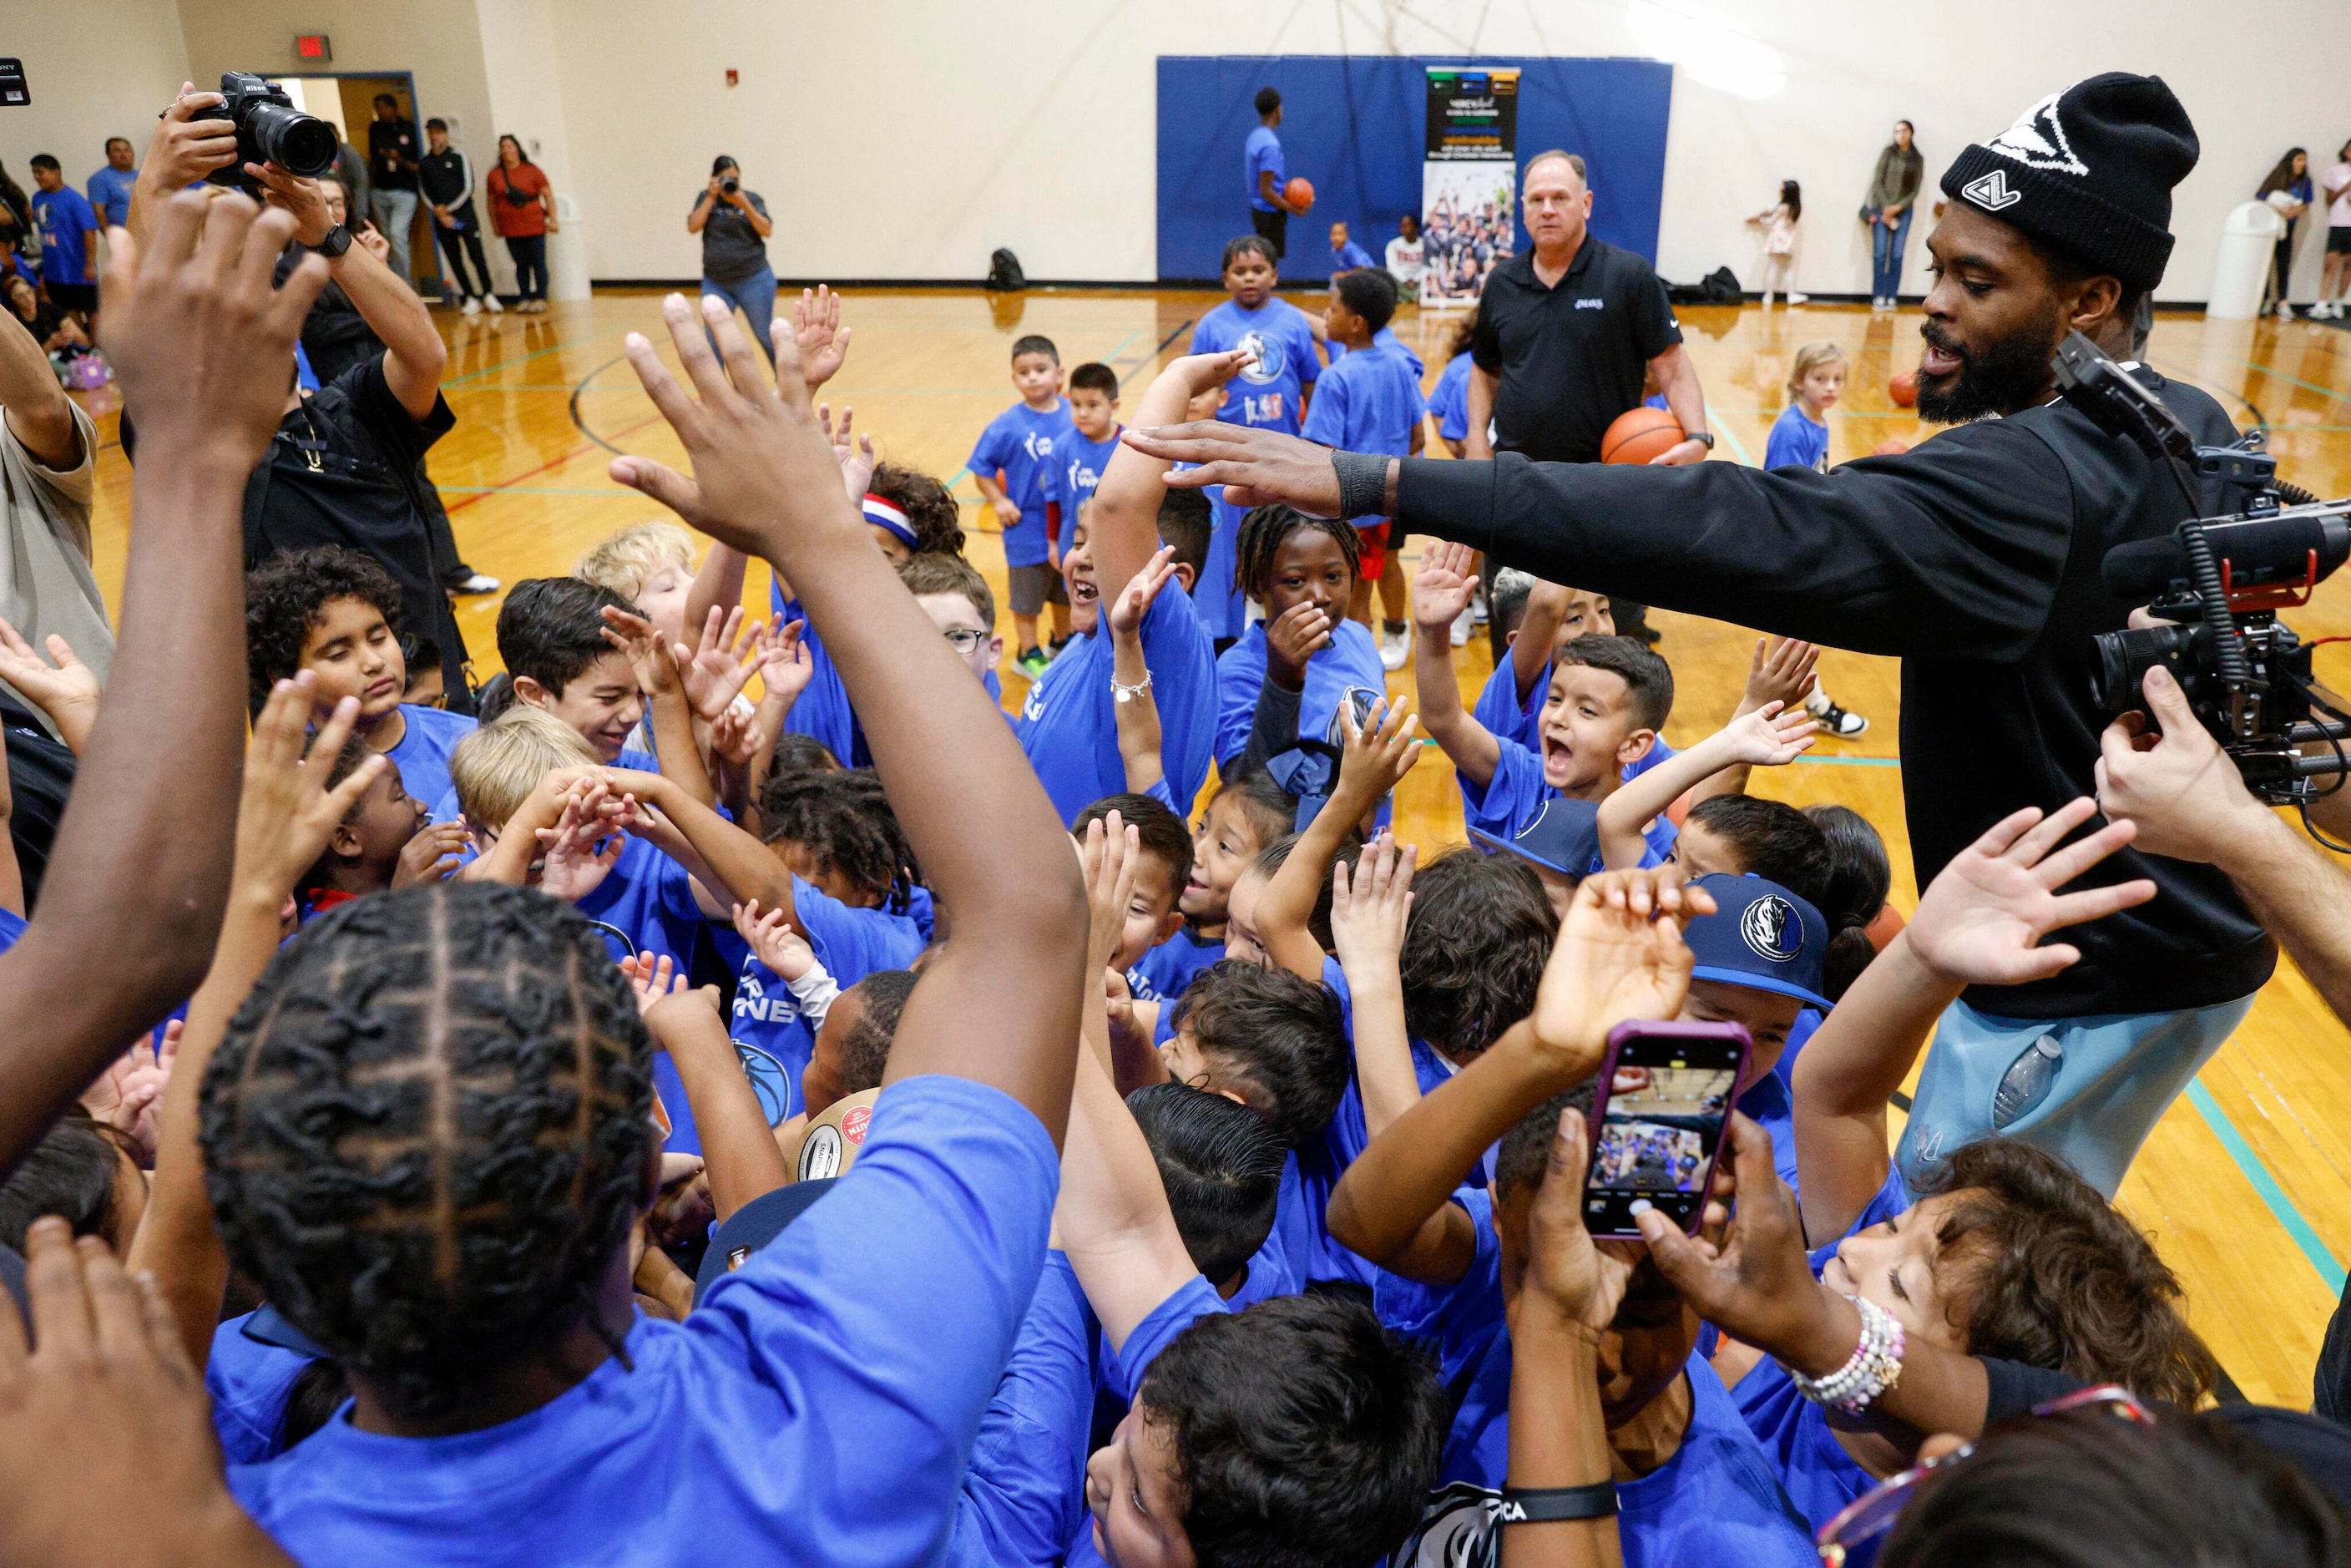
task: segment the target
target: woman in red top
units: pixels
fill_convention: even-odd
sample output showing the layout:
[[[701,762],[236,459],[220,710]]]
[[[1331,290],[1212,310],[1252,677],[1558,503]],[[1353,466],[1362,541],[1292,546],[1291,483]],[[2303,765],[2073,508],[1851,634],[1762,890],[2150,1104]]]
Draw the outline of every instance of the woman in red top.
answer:
[[[498,141],[498,164],[488,172],[487,183],[494,226],[504,238],[515,267],[521,312],[544,312],[547,308],[546,235],[559,230],[550,183],[542,170],[529,161],[517,137],[503,134]]]

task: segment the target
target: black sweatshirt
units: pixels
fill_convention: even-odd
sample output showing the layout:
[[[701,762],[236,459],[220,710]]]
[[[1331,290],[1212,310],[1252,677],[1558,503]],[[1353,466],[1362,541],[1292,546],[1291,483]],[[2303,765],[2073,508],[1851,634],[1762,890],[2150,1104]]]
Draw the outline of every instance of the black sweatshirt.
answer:
[[[1464,542],[1546,580],[1848,649],[1903,658],[1901,749],[1909,833],[1920,887],[1991,824],[2026,804],[2051,810],[2091,791],[2105,716],[2092,698],[2093,633],[2123,628],[2131,607],[2105,591],[2098,564],[2113,544],[2166,534],[2188,511],[2177,487],[2130,443],[2106,437],[2070,405],[2055,403],[1942,431],[1905,456],[1858,459],[1825,473],[1709,463],[1677,467],[1532,463],[1509,453],[1488,464],[1404,459],[1396,515],[1403,530]],[[1970,989],[1969,1002],[1994,1017],[2041,1019],[2167,1011],[2225,1002],[2256,991],[2274,968],[2276,948],[2217,869],[2124,851],[2086,873],[2082,887],[2151,876],[2160,890],[2153,903],[2061,934],[2084,957],[2055,978],[2021,987]],[[2228,419],[2206,393],[2138,371],[2205,443],[2234,439]]]

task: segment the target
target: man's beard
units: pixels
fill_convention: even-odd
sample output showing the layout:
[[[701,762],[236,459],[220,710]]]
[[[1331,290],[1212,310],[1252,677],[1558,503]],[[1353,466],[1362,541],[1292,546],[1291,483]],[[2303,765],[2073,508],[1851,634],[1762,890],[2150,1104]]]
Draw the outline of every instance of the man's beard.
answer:
[[[1940,423],[1958,423],[2016,410],[2036,400],[2051,382],[2050,362],[2061,333],[2057,308],[2053,303],[2042,317],[2016,334],[1980,352],[1966,352],[1930,321],[1922,326],[1922,336],[1938,350],[1960,359],[1960,369],[1946,386],[1919,379],[1916,410],[1920,420]]]

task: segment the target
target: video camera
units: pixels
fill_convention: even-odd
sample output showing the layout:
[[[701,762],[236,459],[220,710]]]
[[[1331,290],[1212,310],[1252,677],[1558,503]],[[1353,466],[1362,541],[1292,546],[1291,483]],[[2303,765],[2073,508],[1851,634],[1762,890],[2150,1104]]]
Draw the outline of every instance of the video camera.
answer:
[[[2346,702],[2312,680],[2312,644],[2276,620],[2276,611],[2306,604],[2312,589],[2351,558],[2351,499],[2325,502],[2275,477],[2275,460],[2254,432],[2231,447],[2198,446],[2190,432],[2156,395],[2076,331],[2061,345],[2053,365],[2061,394],[2106,433],[2133,440],[2179,485],[2192,515],[2168,537],[2118,545],[2101,562],[2108,591],[2171,624],[2097,634],[2094,695],[2102,706],[2117,714],[2141,706],[2141,681],[2159,663],[2178,680],[2198,717],[2221,744],[2255,795],[2273,803],[2302,806],[2341,789],[2351,764],[2342,743],[2351,733]],[[2218,490],[2219,512],[2205,516],[2207,485]]]
[[[222,74],[219,89],[225,99],[217,113],[235,124],[238,161],[206,176],[211,183],[253,193],[256,183],[244,172],[244,164],[274,162],[294,174],[307,178],[320,178],[333,170],[340,140],[332,124],[296,109],[285,89],[264,77],[253,73],[227,72]]]

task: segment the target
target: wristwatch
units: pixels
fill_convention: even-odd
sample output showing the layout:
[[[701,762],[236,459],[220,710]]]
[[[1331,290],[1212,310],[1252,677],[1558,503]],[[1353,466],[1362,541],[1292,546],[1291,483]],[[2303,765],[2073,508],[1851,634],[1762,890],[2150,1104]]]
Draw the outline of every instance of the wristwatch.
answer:
[[[331,259],[341,256],[349,250],[352,242],[351,235],[344,225],[337,224],[330,228],[319,243],[306,247],[314,254]]]
[[[1697,441],[1709,450],[1713,449],[1716,444],[1716,438],[1711,432],[1700,432],[1685,435],[1687,439]]]

